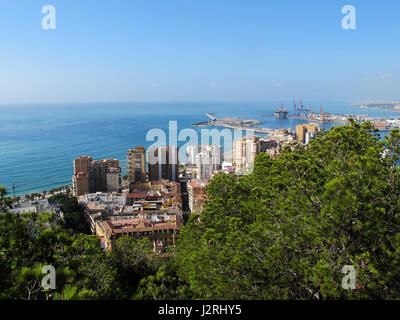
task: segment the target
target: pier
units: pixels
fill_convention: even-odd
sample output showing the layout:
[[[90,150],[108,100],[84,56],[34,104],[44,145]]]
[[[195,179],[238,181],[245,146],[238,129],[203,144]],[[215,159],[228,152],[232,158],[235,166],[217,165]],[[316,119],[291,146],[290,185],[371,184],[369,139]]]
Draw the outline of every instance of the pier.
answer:
[[[258,120],[249,119],[231,118],[226,118],[218,119],[214,117],[214,114],[210,113],[206,113],[206,116],[210,118],[210,120],[196,123],[191,126],[198,127],[207,127],[209,126],[231,128],[230,129],[246,131],[247,130],[254,132],[266,134],[274,134],[288,129],[280,129],[260,128],[256,128],[253,126],[262,124],[262,122]]]
[[[205,113],[206,116],[210,119],[209,121],[205,121],[193,124],[192,126],[197,127],[215,126],[228,127],[243,127],[248,129],[249,128],[253,127],[253,126],[262,124],[263,123],[259,120],[248,119],[234,118],[225,118],[219,119],[215,118],[214,114],[212,113]]]

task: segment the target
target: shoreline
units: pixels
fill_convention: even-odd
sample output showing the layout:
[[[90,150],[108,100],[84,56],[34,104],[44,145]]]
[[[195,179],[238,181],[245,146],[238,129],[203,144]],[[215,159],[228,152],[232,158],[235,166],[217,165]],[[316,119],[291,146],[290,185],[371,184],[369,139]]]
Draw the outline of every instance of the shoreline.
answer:
[[[393,112],[400,112],[400,105],[397,105],[392,108],[382,107],[378,106],[374,106],[358,105],[354,105],[352,106],[361,109],[366,109],[381,110],[385,110]]]

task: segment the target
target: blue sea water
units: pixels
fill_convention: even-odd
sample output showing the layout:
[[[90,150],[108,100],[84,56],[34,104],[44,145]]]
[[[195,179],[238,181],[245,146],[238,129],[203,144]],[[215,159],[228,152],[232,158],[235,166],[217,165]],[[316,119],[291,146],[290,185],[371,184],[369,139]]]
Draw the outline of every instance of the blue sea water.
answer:
[[[200,133],[201,128],[193,128],[191,124],[208,120],[203,113],[212,111],[216,117],[239,117],[263,120],[262,127],[275,128],[295,128],[296,124],[305,122],[297,119],[276,120],[272,117],[261,117],[260,114],[272,114],[281,103],[277,101],[266,102],[168,103],[98,103],[62,104],[0,105],[0,184],[10,187],[14,184],[18,195],[34,192],[39,192],[63,185],[71,184],[73,169],[72,160],[81,155],[90,155],[93,159],[118,158],[124,175],[126,171],[126,153],[129,148],[141,145],[147,147],[154,142],[145,140],[148,130],[159,128],[168,133],[169,121],[177,121],[178,131],[189,127]],[[330,113],[363,114],[385,117],[398,117],[400,113],[384,110],[362,109],[352,107],[350,102],[313,102],[313,110],[319,111],[319,105],[322,104],[324,110]],[[291,102],[285,103],[291,114],[293,108]],[[229,152],[232,146],[224,146],[224,152]],[[178,145],[185,143],[180,141]]]

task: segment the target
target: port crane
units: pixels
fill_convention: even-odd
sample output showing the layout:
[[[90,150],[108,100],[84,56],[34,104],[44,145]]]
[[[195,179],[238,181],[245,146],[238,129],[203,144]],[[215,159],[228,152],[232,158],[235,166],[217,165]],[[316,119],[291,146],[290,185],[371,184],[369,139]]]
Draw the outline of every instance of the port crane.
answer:
[[[296,104],[295,99],[293,99],[294,112],[296,113],[296,111],[304,112],[308,112],[311,113],[311,104],[309,108],[308,110],[307,108],[303,106],[302,99],[300,99],[300,109]]]
[[[307,108],[303,106],[302,99],[300,99],[301,111],[303,112],[307,112],[311,113],[311,103],[309,109],[307,109]]]
[[[297,107],[295,100],[296,99],[293,99],[294,113],[296,113],[296,111],[301,111],[301,109]]]

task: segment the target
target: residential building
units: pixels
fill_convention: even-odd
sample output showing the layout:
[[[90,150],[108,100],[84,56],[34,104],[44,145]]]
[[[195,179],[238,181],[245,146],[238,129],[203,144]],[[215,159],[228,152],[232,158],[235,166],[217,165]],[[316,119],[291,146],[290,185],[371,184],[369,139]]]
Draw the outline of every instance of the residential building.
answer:
[[[191,176],[193,176],[198,179],[209,179],[211,176],[213,171],[220,170],[221,168],[223,155],[222,151],[222,147],[219,145],[193,145],[187,147],[186,150],[188,168]]]
[[[106,191],[110,193],[111,192],[121,192],[122,180],[121,172],[121,168],[120,167],[114,168],[116,167],[110,167],[106,172]]]
[[[180,182],[162,181],[135,184],[136,188],[129,193],[116,193],[118,192],[106,193],[102,192],[90,193],[83,195],[78,198],[80,205],[84,208],[85,216],[93,233],[95,233],[95,228],[96,222],[111,219],[129,219],[134,218],[149,219],[154,222],[164,219],[168,220],[171,216],[182,215],[182,202]]]
[[[89,192],[89,188],[88,177],[89,166],[92,160],[92,157],[86,156],[81,156],[81,157],[74,159],[73,162],[74,173],[72,177],[73,191],[74,196],[79,196]]]
[[[88,156],[81,156],[81,157],[74,159],[73,163],[74,169],[74,174],[80,173],[80,172],[84,173],[88,173],[89,166],[92,161],[92,157]]]
[[[127,153],[127,158],[128,180],[129,183],[144,182],[146,181],[146,166],[145,147],[140,146],[133,149],[129,149]]]
[[[75,174],[72,176],[72,180],[73,194],[76,196],[78,196],[86,194],[89,190],[88,178],[88,174],[83,172],[78,172],[80,173]]]
[[[181,213],[182,207],[182,196],[180,183],[178,182],[163,180],[160,181],[152,181],[147,184],[143,184],[137,185],[139,188],[131,189],[129,194],[127,194],[127,204],[132,205],[138,201],[157,201],[161,200],[162,208],[158,207],[156,209],[164,210],[174,208],[179,210],[173,213]]]
[[[149,181],[156,181],[164,179],[171,181],[178,181],[179,174],[178,161],[178,148],[175,146],[168,146],[164,147],[154,147],[148,149],[149,175]]]
[[[203,208],[204,202],[207,198],[206,191],[206,187],[208,183],[208,180],[193,180],[187,184],[188,197],[189,207],[191,212],[198,212],[202,210]]]
[[[187,164],[189,166],[195,166],[196,164],[196,158],[197,154],[201,152],[201,145],[191,145],[186,148]]]
[[[196,179],[209,179],[212,173],[212,169],[211,158],[210,154],[207,152],[201,152],[196,155]]]
[[[12,204],[12,208],[10,208],[10,211],[16,214],[20,214],[28,212],[34,212],[38,214],[38,213],[45,212],[51,212],[56,213],[58,217],[62,219],[63,218],[63,214],[60,207],[56,202],[54,199],[50,198],[47,199],[31,201],[26,200],[24,201],[16,202]]]
[[[237,139],[233,140],[233,146],[232,159],[233,165],[237,168],[244,168],[254,163],[256,155],[260,153],[260,148],[259,137],[255,135],[250,135]]]
[[[95,193],[88,193],[79,197],[78,199],[79,203],[83,206],[97,206],[97,208],[93,207],[93,210],[99,209],[103,205],[107,207],[107,210],[102,207],[102,210],[109,211],[116,208],[120,208],[125,206],[127,202],[125,193],[111,192],[113,193],[101,192],[97,192]]]
[[[115,159],[106,159],[97,161],[93,161],[91,157],[84,156],[74,159],[74,174],[72,178],[73,186],[73,194],[78,197],[87,193],[100,192],[107,192],[107,190],[114,191],[120,191],[122,182],[121,175],[121,170],[119,166],[119,160]]]
[[[188,166],[195,166],[196,164],[196,158],[199,153],[209,153],[212,160],[211,162],[215,169],[216,170],[220,169],[221,163],[222,165],[223,157],[222,146],[218,145],[191,145],[193,146],[188,146],[186,149],[187,163]]]
[[[284,144],[279,142],[279,141],[272,139],[260,139],[260,152],[264,152],[269,154],[272,157],[277,157],[282,149],[283,145]]]
[[[111,168],[119,168],[120,170],[119,164],[119,160],[115,159],[104,159],[97,161],[92,161],[89,166],[89,192],[107,192],[107,173],[114,170]]]
[[[174,216],[167,220],[160,219],[162,220],[155,222],[148,219],[135,218],[131,219],[121,219],[100,221],[96,222],[96,233],[100,238],[101,244],[106,251],[110,251],[112,248],[113,242],[123,235],[127,235],[132,237],[141,238],[145,237],[157,243],[160,248],[160,240],[164,246],[175,245],[177,235],[181,226],[181,216]]]

